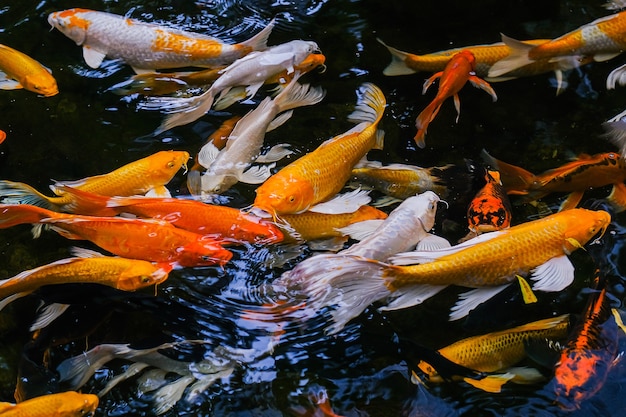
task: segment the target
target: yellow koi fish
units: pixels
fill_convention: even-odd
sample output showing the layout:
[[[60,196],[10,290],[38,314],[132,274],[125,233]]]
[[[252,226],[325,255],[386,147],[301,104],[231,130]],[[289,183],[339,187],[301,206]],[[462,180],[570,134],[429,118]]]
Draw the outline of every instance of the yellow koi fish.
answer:
[[[72,391],[50,394],[34,398],[15,404],[4,402],[0,403],[0,415],[4,417],[82,417],[88,415],[93,415],[99,403],[99,399],[97,395],[91,394],[83,394]]]
[[[227,65],[253,51],[264,50],[267,46],[267,40],[274,26],[274,21],[270,22],[267,27],[250,39],[238,44],[230,45],[211,37],[148,23],[105,12],[75,8],[51,13],[48,17],[49,24],[83,47],[83,54],[86,64],[93,68],[98,68],[106,57],[123,60],[138,72],[162,68],[197,67],[213,67]]]
[[[22,88],[42,95],[45,97],[51,97],[59,93],[56,81],[48,69],[43,66],[38,62],[25,54],[7,46],[0,44],[0,89],[9,90]]]
[[[143,194],[152,191],[160,195],[170,195],[165,186],[182,167],[186,168],[186,164],[189,158],[189,153],[185,151],[161,151],[125,165],[109,173],[73,181],[58,182],[50,187],[57,196],[51,197],[42,194],[27,184],[9,181],[0,181],[0,200],[6,204],[31,204],[51,210],[78,213],[89,212],[89,208],[81,206],[73,195],[59,190],[62,185],[93,193],[108,196],[129,196]]]

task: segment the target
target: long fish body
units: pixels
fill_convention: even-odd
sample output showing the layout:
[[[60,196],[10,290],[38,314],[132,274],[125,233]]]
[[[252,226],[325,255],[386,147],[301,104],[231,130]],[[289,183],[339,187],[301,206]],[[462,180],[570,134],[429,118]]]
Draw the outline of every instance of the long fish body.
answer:
[[[105,57],[122,60],[137,70],[148,70],[187,67],[191,66],[202,67],[211,67],[227,65],[255,50],[264,50],[267,46],[267,40],[274,25],[274,21],[252,38],[244,42],[231,45],[209,36],[179,30],[144,22],[110,13],[85,9],[75,8],[51,13],[48,17],[49,24],[83,47],[84,60],[91,68],[98,68]]]
[[[389,259],[396,265],[356,256],[337,256],[333,263],[319,266],[311,264],[306,268],[295,268],[292,272],[294,281],[307,283],[302,288],[310,297],[309,305],[321,306],[340,304],[342,311],[359,310],[375,301],[389,298],[392,308],[404,308],[418,304],[438,293],[449,284],[477,289],[466,293],[465,299],[457,304],[454,318],[460,318],[476,305],[487,300],[519,275],[525,276],[530,273],[536,290],[547,291],[559,291],[571,283],[574,277],[574,268],[566,256],[606,229],[611,219],[608,212],[582,209],[571,209],[500,231],[483,234],[451,248],[432,251],[418,251],[399,254]],[[303,280],[307,276],[315,279]]]
[[[40,94],[45,97],[50,97],[58,94],[58,87],[55,79],[46,68],[37,61],[27,55],[8,46],[0,44],[0,89],[17,89],[22,88]],[[5,76],[1,76],[3,72]]]
[[[560,316],[541,320],[504,330],[466,338],[451,344],[438,350],[443,357],[459,365],[481,372],[506,372],[526,357],[526,344],[532,341],[555,340],[563,340],[567,337],[569,329],[569,315]],[[491,392],[499,392],[502,384],[512,379],[515,380],[514,371],[504,375],[488,376],[482,380],[475,380],[468,378],[463,378],[466,382]],[[417,365],[427,376],[430,383],[444,382],[435,369],[426,362],[422,361]]]
[[[97,395],[91,394],[83,394],[71,391],[66,392],[50,394],[37,397],[15,404],[8,403],[4,402],[0,403],[0,414],[4,417],[81,417],[88,415],[93,415],[99,403],[99,399]]]
[[[275,99],[267,97],[253,110],[244,116],[236,125],[228,139],[225,148],[217,154],[217,148],[210,144],[204,145],[214,157],[205,158],[199,155],[199,162],[208,169],[201,177],[201,189],[204,194],[219,194],[224,192],[239,181],[254,184],[259,184],[265,181],[271,175],[270,166],[266,164],[262,167],[251,167],[253,163],[258,161],[263,157],[263,162],[274,162],[284,156],[284,151],[275,156],[270,156],[271,150],[264,155],[261,154],[266,132],[284,123],[291,115],[290,110],[298,107],[312,105],[321,101],[326,93],[320,88],[312,88],[307,84],[303,85],[298,83],[296,77],[290,83]],[[271,148],[279,150],[285,146],[280,144],[279,148]]]
[[[536,45],[513,39],[503,35],[502,39],[505,44],[511,48],[511,53],[505,58],[494,64],[489,71],[489,77],[498,77],[537,61],[546,59],[559,64],[562,69],[570,69],[578,66],[589,57],[596,61],[605,61],[613,58],[622,53],[626,48],[626,12],[622,12],[597,19],[575,30],[548,42]]]
[[[166,222],[116,217],[101,217],[64,214],[29,205],[0,205],[0,228],[5,228],[20,224],[30,223],[48,225],[56,232],[69,239],[89,240],[100,247],[116,255],[136,259],[141,259],[153,262],[164,262],[176,264],[180,266],[222,265],[228,262],[232,256],[231,252],[223,248],[219,242],[209,237],[177,228]],[[36,227],[34,234],[38,236],[39,231]]]
[[[367,83],[360,86],[360,97],[355,110],[350,116],[350,120],[360,123],[348,132],[326,141],[313,151],[299,158],[279,171],[257,188],[254,206],[273,215],[292,214],[303,212],[322,202],[329,200],[343,188],[351,175],[352,168],[373,148],[382,149],[382,133],[377,127],[384,113],[386,101],[382,92],[375,84]]]
[[[57,211],[65,211],[77,213],[81,213],[81,208],[71,194],[64,194],[57,189],[63,186],[67,186],[88,192],[109,196],[127,196],[144,194],[151,190],[162,194],[165,186],[182,167],[186,168],[186,164],[189,158],[189,153],[185,151],[161,151],[125,165],[109,173],[86,178],[79,180],[58,182],[50,188],[58,195],[54,197],[45,196],[27,184],[9,181],[0,181],[0,200],[6,204],[30,204]]]

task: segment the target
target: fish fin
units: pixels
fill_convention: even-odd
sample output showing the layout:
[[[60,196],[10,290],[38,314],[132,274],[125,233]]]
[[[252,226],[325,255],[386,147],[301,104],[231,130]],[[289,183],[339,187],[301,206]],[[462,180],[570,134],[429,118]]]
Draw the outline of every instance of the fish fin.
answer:
[[[414,140],[419,148],[425,148],[425,138],[429,124],[432,122],[438,113],[442,105],[442,101],[435,98],[432,102],[428,104],[426,108],[417,116],[415,123],[417,130]],[[459,112],[457,109],[457,121],[458,119]],[[456,107],[456,100],[455,105]]]
[[[272,19],[265,28],[258,33],[247,40],[241,43],[242,46],[250,47],[254,51],[261,51],[267,49],[267,42],[270,35],[276,23],[276,19]]]
[[[25,292],[21,292],[15,293],[4,298],[0,300],[0,311],[4,309],[7,305],[14,301],[18,299],[26,296],[32,293],[34,291],[23,291]]]
[[[508,287],[509,284],[505,285],[490,287],[483,287],[474,289],[466,292],[459,295],[459,299],[451,309],[449,320],[452,321],[458,320],[466,316],[479,305],[487,301]]]
[[[377,129],[375,133],[376,136],[374,146],[373,144],[372,149],[380,150],[384,150],[384,140],[385,134],[384,130],[380,129]]]
[[[602,62],[610,60],[616,57],[622,53],[622,51],[615,53],[597,53],[593,55],[593,60],[597,62]]]
[[[336,230],[344,235],[348,236],[352,239],[360,241],[365,239],[374,234],[380,225],[385,221],[381,219],[371,219],[353,223],[347,226],[334,229]]]
[[[30,326],[29,331],[33,332],[42,329],[46,327],[55,320],[63,314],[70,306],[69,304],[54,303],[49,305],[44,306],[38,313],[38,315],[35,320]]]
[[[153,74],[155,70],[143,68],[139,68],[132,66],[131,65],[132,70],[138,75],[149,74]]]
[[[402,202],[403,200],[394,197],[388,196],[382,196],[372,203],[372,206],[377,207],[385,207]]]
[[[161,185],[161,186],[154,187],[149,190],[145,195],[145,197],[156,197],[167,198],[171,197],[171,194],[165,185]]]
[[[416,250],[419,251],[435,251],[437,250],[451,247],[451,246],[448,240],[442,237],[430,234],[424,238],[417,243]]]
[[[18,81],[8,78],[2,78],[4,79],[0,79],[0,90],[12,90],[23,89],[24,87]]]
[[[609,75],[607,76],[606,85],[607,90],[615,89],[616,85],[622,86],[626,85],[626,64],[625,64],[618,67],[611,71]]]
[[[202,194],[201,185],[201,179],[202,173],[198,170],[190,170],[187,175],[187,188],[189,192],[192,196],[197,196]]]
[[[339,194],[332,199],[309,208],[309,211],[318,213],[329,214],[335,214],[352,213],[358,210],[362,206],[370,203],[371,199],[368,194],[370,191],[357,189],[353,191],[341,194]]]
[[[110,379],[102,390],[99,391],[97,395],[101,398],[109,392],[109,391],[120,383],[138,374],[150,365],[140,362],[136,362],[128,366],[128,367],[124,372]]]
[[[59,207],[51,202],[51,198],[44,195],[32,187],[24,183],[2,180],[0,182],[0,199],[5,204],[17,204],[32,205],[50,210],[59,211]]]
[[[486,392],[495,393],[501,392],[502,386],[513,379],[516,375],[506,372],[508,373],[493,375],[489,375],[483,378],[478,380],[470,378],[464,378],[465,382],[473,386]]]
[[[197,160],[200,165],[207,169],[209,169],[213,162],[216,160],[220,153],[220,150],[214,145],[212,140],[204,145],[200,150],[197,156]]]
[[[184,391],[196,378],[192,375],[186,375],[161,387],[154,393],[153,408],[156,415],[160,415],[165,413],[171,409],[182,397]]]
[[[148,105],[145,104],[139,107],[150,110],[160,110],[167,113],[165,118],[159,127],[155,130],[154,134],[159,134],[175,127],[190,123],[198,119],[211,109],[214,101],[214,92],[210,89],[200,95],[192,98],[174,98],[171,100],[165,100],[169,98],[163,98],[151,100]]]
[[[564,255],[562,256],[555,257],[533,269],[530,277],[533,282],[534,280],[533,290],[552,292],[561,291],[572,283],[574,278],[574,267],[568,257]]]
[[[476,76],[472,75],[471,75],[468,80],[475,87],[487,92],[492,98],[493,102],[497,101],[497,96],[493,88],[484,80]]]
[[[526,304],[536,303],[538,300],[527,281],[523,277],[516,275],[520,288],[525,305]]]
[[[269,165],[256,165],[251,167],[237,176],[238,180],[241,182],[249,184],[260,184],[266,181],[272,174],[271,170],[276,165],[273,163]]]
[[[70,252],[72,256],[79,258],[95,258],[103,257],[107,256],[97,251],[75,246],[70,248]]]
[[[545,376],[535,368],[529,367],[513,367],[506,369],[506,373],[509,373],[514,375],[511,381],[517,384],[527,385],[531,384],[535,384],[545,380]]]
[[[203,393],[214,383],[218,380],[229,377],[234,371],[234,366],[229,368],[225,369],[210,373],[210,374],[201,376],[194,384],[190,385],[187,395],[185,397],[186,402],[191,403],[195,403],[199,395]]]
[[[492,168],[498,171],[500,174],[502,184],[508,194],[524,195],[528,194],[528,191],[532,184],[537,181],[537,177],[530,172],[520,167],[506,163],[491,156],[484,148],[481,153],[482,159]]]
[[[246,87],[246,93],[249,98],[253,97],[262,86],[264,82],[260,82],[256,84],[251,84]]]
[[[460,117],[460,113],[461,109],[460,104],[460,99],[458,94],[454,94],[453,97],[454,106],[457,113],[455,121],[457,124]]]
[[[382,117],[386,106],[386,100],[384,95],[380,89],[375,85],[371,83],[362,83],[358,90],[358,100],[354,110],[348,117],[348,121],[356,123],[364,122],[368,124],[364,128],[370,125],[378,123]]]
[[[168,380],[166,377],[168,371],[162,369],[156,368],[152,368],[147,371],[140,376],[137,380],[137,392],[140,397],[146,394],[156,390],[166,384]]]
[[[562,211],[575,208],[580,202],[582,200],[584,193],[584,191],[575,191],[571,193],[568,196],[561,204],[558,211]]]
[[[387,48],[391,55],[392,60],[390,64],[383,70],[383,74],[387,76],[393,76],[413,74],[417,72],[406,65],[406,59],[410,54],[389,46],[383,42],[380,38],[377,38],[377,41]]]
[[[325,96],[325,90],[319,87],[313,87],[308,84],[300,84],[298,80],[302,74],[301,72],[297,71],[294,76],[294,77],[284,89],[274,99],[274,104],[278,106],[280,112],[300,107],[312,105],[319,103]]]
[[[95,69],[99,67],[102,63],[106,55],[106,53],[101,52],[94,49],[84,44],[83,49],[83,56],[85,61],[88,66]]]
[[[289,149],[290,145],[288,144],[278,144],[270,148],[268,152],[264,154],[257,157],[256,162],[261,163],[265,163],[276,162],[280,160],[289,155],[295,153]]]
[[[223,110],[240,101],[245,100],[248,95],[246,87],[240,86],[232,87],[229,91],[222,94],[214,101],[213,108],[216,110]]]
[[[284,123],[292,117],[293,111],[294,110],[289,110],[280,114],[270,122],[265,132],[269,132],[284,124]]]
[[[563,92],[564,92],[567,87],[567,82],[564,82],[563,77],[563,71],[559,69],[555,69],[557,70],[554,70],[554,74],[556,81],[557,85],[556,94],[558,96]]]
[[[602,124],[605,131],[604,137],[612,143],[620,148],[619,152],[622,158],[626,158],[626,120],[621,120],[626,117],[626,111],[625,111],[615,116],[608,121]]]
[[[516,40],[501,33],[502,41],[509,47],[510,51],[508,56],[498,61],[491,66],[488,73],[488,77],[499,77],[519,68],[523,67],[533,62],[528,56],[529,51],[533,49],[536,45],[529,44],[522,41]]]
[[[342,249],[344,245],[348,238],[344,236],[338,237],[333,237],[325,239],[317,239],[312,241],[308,241],[307,244],[311,250],[316,251],[322,251],[337,252]]]
[[[625,210],[626,210],[626,184],[620,182],[613,185],[612,191],[606,199],[613,208],[617,214]]]
[[[443,73],[444,72],[440,71],[436,73],[434,73],[430,78],[426,79],[422,87],[422,95],[424,95],[432,84],[434,83],[434,81],[441,77]]]
[[[74,240],[83,240],[85,239],[81,236],[64,229],[61,227],[53,225],[49,225],[49,228],[57,233],[67,239]],[[44,226],[42,225],[35,225],[32,232],[34,237],[36,232],[35,229],[39,226]]]
[[[423,303],[426,300],[434,296],[447,287],[447,285],[436,285],[425,284],[419,285],[404,286],[394,291],[386,300],[389,300],[387,305],[379,308],[379,310],[384,311],[395,310],[407,308]]]
[[[626,333],[626,326],[623,321],[620,314],[619,310],[615,308],[612,308],[611,311],[614,317],[614,319],[618,327],[625,333]]]

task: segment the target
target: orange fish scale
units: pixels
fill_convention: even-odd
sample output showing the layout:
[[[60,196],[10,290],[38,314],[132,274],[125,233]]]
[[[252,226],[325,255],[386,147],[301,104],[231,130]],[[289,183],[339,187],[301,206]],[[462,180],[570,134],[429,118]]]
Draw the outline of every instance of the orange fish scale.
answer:
[[[153,43],[152,50],[156,52],[174,52],[178,53],[189,54],[200,59],[207,57],[212,57],[222,52],[222,45],[218,41],[207,39],[200,40],[196,39],[191,39],[187,36],[173,33],[167,33],[161,30],[156,30],[156,37]]]

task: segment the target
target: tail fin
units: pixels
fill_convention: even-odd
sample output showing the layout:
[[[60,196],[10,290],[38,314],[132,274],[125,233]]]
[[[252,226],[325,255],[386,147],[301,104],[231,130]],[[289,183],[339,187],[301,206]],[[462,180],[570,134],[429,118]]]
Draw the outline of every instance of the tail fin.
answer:
[[[209,89],[200,95],[192,98],[174,98],[170,97],[156,98],[146,105],[141,106],[142,108],[155,110],[156,109],[169,112],[159,127],[155,130],[154,135],[159,134],[175,127],[190,123],[198,119],[211,109],[215,98],[213,90]]]
[[[615,116],[603,124],[605,131],[604,137],[608,139],[612,143],[620,148],[620,153],[623,158],[626,158],[626,111],[625,111]]]
[[[427,132],[427,128],[430,123],[436,117],[441,107],[442,101],[434,99],[418,116],[415,125],[418,130],[414,138],[415,141],[418,147],[423,148],[425,147],[425,136]]]
[[[377,41],[387,48],[391,54],[392,60],[390,64],[383,70],[383,74],[388,76],[392,76],[412,74],[416,73],[416,71],[406,65],[406,59],[410,54],[389,46],[383,42],[380,38],[377,38]]]
[[[258,33],[251,38],[241,43],[242,46],[250,47],[254,51],[261,51],[267,49],[267,42],[270,35],[275,25],[275,19],[272,19],[266,27]]]
[[[499,171],[502,184],[507,193],[507,194],[522,195],[527,195],[530,187],[536,180],[536,176],[530,172],[520,167],[506,163],[495,158],[488,154],[486,150],[482,150],[481,156],[486,163],[495,170]]]
[[[51,198],[42,194],[32,187],[24,183],[2,180],[0,183],[0,201],[6,204],[27,204],[45,208],[51,210],[59,210],[59,207],[51,201]]]
[[[37,223],[46,218],[57,213],[51,211],[43,208],[30,205],[21,204],[13,205],[0,204],[0,229],[11,227],[16,225]]]
[[[113,216],[119,213],[118,212],[108,208],[107,202],[109,201],[110,197],[97,194],[85,191],[59,183],[56,187],[60,192],[70,195],[72,198],[72,202],[66,205],[65,210],[73,213],[77,213],[85,215],[100,216]]]
[[[299,107],[311,105],[318,103],[324,98],[325,92],[321,87],[312,87],[308,84],[301,84],[297,81],[302,74],[298,73],[279,95],[274,98],[274,104],[278,106],[280,112],[282,112]]]
[[[537,45],[535,45],[519,41],[502,34],[502,40],[510,49],[509,55],[492,65],[488,73],[488,77],[493,78],[504,75],[512,71],[527,65],[533,62],[528,56],[529,51]]]
[[[348,117],[349,121],[363,124],[362,132],[373,126],[377,126],[383,116],[386,106],[386,99],[379,87],[372,83],[364,83],[359,87],[357,103],[355,109]],[[374,134],[376,135],[375,144],[372,149],[383,150],[384,132],[382,129],[377,129]]]

